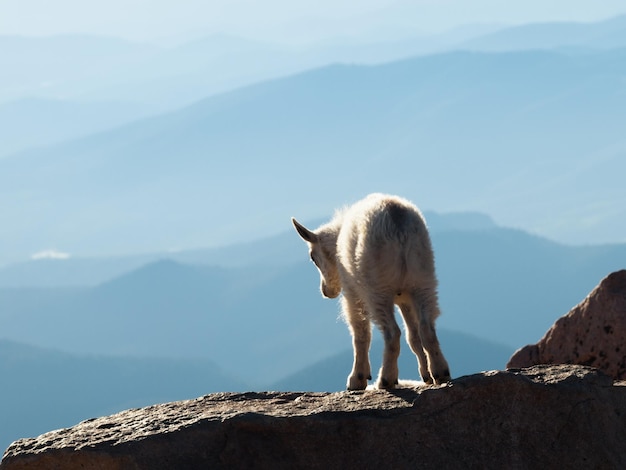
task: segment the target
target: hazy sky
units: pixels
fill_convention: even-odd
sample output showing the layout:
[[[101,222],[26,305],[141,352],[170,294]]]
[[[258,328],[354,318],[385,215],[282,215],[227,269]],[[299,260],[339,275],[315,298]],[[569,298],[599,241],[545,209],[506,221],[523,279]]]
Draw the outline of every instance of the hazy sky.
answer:
[[[462,24],[479,22],[494,23],[514,23],[557,20],[592,21],[626,13],[626,1],[620,0],[362,0],[105,0],[0,0],[0,34],[45,35],[64,33],[91,33],[113,35],[140,40],[192,36],[221,32],[274,40],[310,40],[333,36],[377,37],[446,30]]]

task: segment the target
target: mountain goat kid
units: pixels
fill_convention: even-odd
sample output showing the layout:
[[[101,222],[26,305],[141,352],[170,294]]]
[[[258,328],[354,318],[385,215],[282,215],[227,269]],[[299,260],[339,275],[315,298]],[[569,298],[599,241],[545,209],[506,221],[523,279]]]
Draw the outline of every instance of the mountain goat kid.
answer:
[[[398,383],[398,370],[397,361],[400,351],[400,330],[394,316],[395,304],[400,308],[407,334],[407,341],[418,360],[420,373],[424,382],[440,384],[450,380],[449,366],[443,355],[436,335],[434,322],[440,313],[438,304],[437,285],[431,241],[424,220],[418,208],[403,198],[379,194],[371,194],[354,205],[336,213],[334,218],[314,231],[308,229],[292,218],[292,222],[298,233],[308,244],[311,258],[320,272],[322,296],[335,299],[343,290],[342,305],[343,315],[348,325],[353,339],[354,359],[353,368],[347,382],[347,388],[351,390],[365,389],[371,376],[369,353],[372,322],[380,329],[385,342],[382,366],[376,384],[377,388],[394,388]]]

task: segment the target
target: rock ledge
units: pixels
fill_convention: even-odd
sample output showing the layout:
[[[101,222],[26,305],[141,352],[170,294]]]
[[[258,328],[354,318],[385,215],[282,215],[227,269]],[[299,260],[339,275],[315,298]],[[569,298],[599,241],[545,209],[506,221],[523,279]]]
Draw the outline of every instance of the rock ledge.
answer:
[[[382,391],[325,393],[283,392],[212,394],[193,400],[156,405],[82,422],[72,428],[53,431],[32,439],[19,439],[7,449],[0,464],[0,470],[31,469],[114,469],[259,468],[350,468],[359,467],[410,468],[626,468],[626,383],[617,381],[591,367],[564,365],[560,366],[536,366],[529,369],[485,372],[456,379],[445,385]]]

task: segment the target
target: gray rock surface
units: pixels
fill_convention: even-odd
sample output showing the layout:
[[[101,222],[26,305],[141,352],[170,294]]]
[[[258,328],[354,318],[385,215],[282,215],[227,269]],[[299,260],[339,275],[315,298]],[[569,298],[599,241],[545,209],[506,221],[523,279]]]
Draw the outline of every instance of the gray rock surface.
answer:
[[[537,344],[528,345],[516,351],[509,361],[506,367],[519,368],[528,367],[538,364],[578,364],[596,367],[617,380],[626,380],[626,269],[612,273],[604,279],[591,293],[568,313],[557,320]]]
[[[524,370],[492,371],[459,378],[445,385],[403,389],[332,393],[282,392],[212,394],[193,400],[162,404],[86,421],[71,428],[53,431],[35,438],[18,440],[7,449],[0,464],[1,470],[74,469],[318,468],[464,468],[626,468],[626,383],[613,381],[610,377],[592,368],[573,365],[539,366]]]

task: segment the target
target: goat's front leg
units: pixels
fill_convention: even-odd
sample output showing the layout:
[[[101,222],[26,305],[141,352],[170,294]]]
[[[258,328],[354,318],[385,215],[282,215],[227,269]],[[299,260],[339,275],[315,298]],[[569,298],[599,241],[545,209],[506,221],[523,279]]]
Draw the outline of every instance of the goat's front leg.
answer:
[[[347,387],[350,390],[362,390],[366,388],[368,380],[371,380],[371,368],[369,358],[369,351],[371,340],[371,328],[370,321],[364,308],[362,302],[353,299],[344,293],[342,303],[344,314],[351,332],[353,343],[354,359],[352,371],[348,378]]]
[[[400,341],[401,331],[394,317],[394,304],[391,302],[375,307],[374,314],[372,318],[381,331],[384,341],[384,345],[383,360],[377,381],[377,388],[381,388],[390,389],[395,387],[398,383],[399,372],[397,363],[400,352]]]

